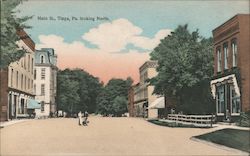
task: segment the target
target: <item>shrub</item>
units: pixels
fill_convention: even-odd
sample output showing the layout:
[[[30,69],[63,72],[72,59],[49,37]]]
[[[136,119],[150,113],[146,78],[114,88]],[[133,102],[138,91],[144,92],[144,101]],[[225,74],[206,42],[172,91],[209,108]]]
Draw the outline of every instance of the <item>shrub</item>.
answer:
[[[237,123],[238,126],[246,127],[250,127],[250,111],[246,112],[242,112],[240,115],[240,118]]]

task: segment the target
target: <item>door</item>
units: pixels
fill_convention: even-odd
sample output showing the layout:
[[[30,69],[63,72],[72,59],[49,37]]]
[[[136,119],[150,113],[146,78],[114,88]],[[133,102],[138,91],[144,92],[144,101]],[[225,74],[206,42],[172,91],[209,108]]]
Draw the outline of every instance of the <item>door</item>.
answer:
[[[9,112],[8,110],[9,114],[8,112],[9,119],[12,119],[12,94],[9,94],[8,104],[9,108]]]
[[[16,111],[17,99],[17,95],[14,95],[14,99],[13,112],[13,117],[16,118]]]

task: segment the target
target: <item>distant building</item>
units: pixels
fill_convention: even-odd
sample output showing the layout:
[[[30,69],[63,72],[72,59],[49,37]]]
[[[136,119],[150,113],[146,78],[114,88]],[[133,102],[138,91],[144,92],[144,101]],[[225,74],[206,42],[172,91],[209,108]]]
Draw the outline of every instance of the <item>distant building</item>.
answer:
[[[56,96],[56,89],[57,69],[58,71],[57,64],[57,56],[52,48],[43,48],[40,50],[36,50],[35,55],[35,67],[34,76],[35,82],[34,86],[35,96],[36,94],[35,99],[40,102],[41,106],[41,110],[36,110],[36,115],[39,117],[47,117],[51,115],[55,115],[57,109],[55,100]]]
[[[153,101],[157,99],[157,97],[158,96],[154,95],[153,96],[154,86],[149,85],[148,79],[155,77],[157,74],[156,69],[157,65],[157,61],[147,61],[140,67],[139,72],[140,70],[140,82],[136,85],[133,87],[134,93],[134,115],[138,117],[153,118],[157,118],[158,116],[158,110],[156,109],[148,109],[148,108]]]
[[[1,70],[1,102],[1,121],[5,121],[11,119],[26,117],[28,117],[28,109],[30,100],[34,98],[33,86],[34,80],[34,58],[35,44],[32,40],[23,29],[16,32],[20,38],[17,44],[19,48],[23,48],[26,52],[24,56],[19,60],[10,64],[7,70]]]
[[[134,86],[133,86],[129,89],[128,94],[128,109],[129,117],[135,117],[134,106]]]
[[[216,100],[216,113],[218,120],[225,121],[235,120],[239,116],[241,111],[245,112],[250,110],[250,49],[249,45],[250,41],[250,30],[249,32],[250,14],[238,14],[233,17],[218,27],[213,30],[214,44],[214,76],[211,82],[211,87],[213,96]]]

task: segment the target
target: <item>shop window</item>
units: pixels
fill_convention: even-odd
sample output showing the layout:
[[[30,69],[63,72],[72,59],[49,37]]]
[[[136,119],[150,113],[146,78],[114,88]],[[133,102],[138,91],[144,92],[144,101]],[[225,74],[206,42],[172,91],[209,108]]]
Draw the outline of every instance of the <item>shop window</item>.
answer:
[[[231,110],[232,114],[239,114],[241,110],[240,97],[236,95],[235,91],[232,85],[231,87]]]
[[[225,112],[224,108],[225,110],[225,97],[224,86],[220,86],[219,88],[218,86],[217,99],[217,113],[224,113]]]
[[[44,111],[45,104],[43,100],[41,103],[41,112],[45,112]]]

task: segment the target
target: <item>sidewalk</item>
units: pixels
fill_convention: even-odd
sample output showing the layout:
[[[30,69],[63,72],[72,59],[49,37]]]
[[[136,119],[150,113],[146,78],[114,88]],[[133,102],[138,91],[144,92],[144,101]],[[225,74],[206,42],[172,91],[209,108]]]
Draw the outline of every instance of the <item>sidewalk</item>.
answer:
[[[250,127],[243,127],[237,126],[234,124],[230,125],[218,124],[213,124],[213,127],[217,129],[217,130],[222,129],[228,128],[242,130],[249,130],[250,132]]]
[[[31,120],[29,119],[16,119],[14,120],[7,121],[3,122],[0,122],[0,128],[5,128],[3,127],[9,126],[14,124],[23,122]]]

